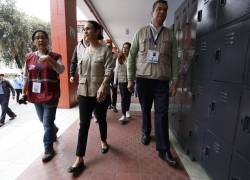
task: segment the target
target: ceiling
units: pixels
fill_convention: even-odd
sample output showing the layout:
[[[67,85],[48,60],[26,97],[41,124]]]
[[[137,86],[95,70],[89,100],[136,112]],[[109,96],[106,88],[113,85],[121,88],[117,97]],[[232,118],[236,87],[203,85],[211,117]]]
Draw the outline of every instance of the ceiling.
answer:
[[[89,1],[92,6],[92,10],[95,9],[97,13],[96,13],[100,18],[103,22],[107,29],[107,33],[113,40],[115,45],[121,48],[122,44],[127,41],[131,42],[134,34],[140,27],[144,26],[149,24],[151,19],[151,13],[152,7],[154,0],[88,0],[77,0],[77,8],[89,19],[96,19],[95,17],[87,5]],[[184,0],[168,0],[169,5],[167,18],[165,22],[165,26],[169,26],[173,24],[175,10],[177,9]]]

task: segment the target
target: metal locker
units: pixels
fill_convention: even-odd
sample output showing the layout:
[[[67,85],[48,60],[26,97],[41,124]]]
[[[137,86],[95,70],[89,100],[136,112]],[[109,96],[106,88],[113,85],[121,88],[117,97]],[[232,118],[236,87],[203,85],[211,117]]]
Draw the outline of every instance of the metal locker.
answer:
[[[230,173],[230,177],[229,180],[250,180],[250,162],[237,153],[235,153],[232,158]]]
[[[250,161],[250,120],[250,89],[248,88],[249,89],[244,89],[243,94],[240,111],[240,115],[239,118],[237,131],[236,136],[235,145],[235,149],[248,159]]]
[[[188,22],[193,22],[193,21],[196,16],[198,1],[199,0],[188,0]]]
[[[175,97],[170,98],[169,116],[170,129],[171,128],[173,133],[176,137],[176,138],[178,137],[179,127],[179,122],[181,114],[181,103],[180,99],[181,101],[180,93],[177,93]]]
[[[208,35],[196,41],[196,51],[194,56],[193,61],[191,65],[192,75],[192,79],[197,80],[202,80],[206,81],[210,80],[211,76],[212,64],[211,60],[212,58],[212,51],[213,41],[212,36]]]
[[[198,124],[194,122],[193,121],[191,131],[189,132],[190,140],[190,156],[192,160],[195,160],[199,162],[201,161],[202,148],[203,148],[205,132],[206,131],[205,128],[206,126],[203,124]]]
[[[245,16],[250,15],[250,1],[248,0],[221,0],[219,1],[218,10],[218,26],[222,26],[231,22],[239,20],[241,17]]]
[[[241,91],[241,87],[240,85],[221,83],[212,83],[211,88],[211,94],[209,102],[209,113],[208,128],[217,136],[230,145],[232,145],[234,136],[236,130],[237,118],[239,107]]]
[[[212,75],[212,80],[219,81],[237,83],[243,83],[244,69],[246,61],[250,30],[250,20],[247,21],[241,22],[220,30],[218,32],[216,38],[218,40],[216,45],[213,50],[213,58],[212,60],[213,64]]]
[[[206,131],[205,139],[201,157],[201,164],[213,180],[228,180],[230,166],[230,162],[231,158],[232,148],[227,145],[228,144],[224,142],[210,131]]]
[[[198,2],[197,15],[196,19],[197,23],[197,37],[200,37],[212,31],[216,28],[216,16],[217,0],[199,0]]]
[[[194,81],[192,92],[192,108],[191,113],[192,121],[196,121],[198,123],[203,123],[208,121],[209,105],[210,87],[208,83],[206,82],[196,82]]]

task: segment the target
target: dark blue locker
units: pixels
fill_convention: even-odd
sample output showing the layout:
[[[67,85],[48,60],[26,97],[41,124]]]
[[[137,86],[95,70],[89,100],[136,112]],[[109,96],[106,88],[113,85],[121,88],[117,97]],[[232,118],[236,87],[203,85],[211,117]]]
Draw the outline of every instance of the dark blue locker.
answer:
[[[250,180],[250,162],[245,159],[240,155],[236,153],[235,153],[232,158],[230,174],[230,176],[229,180]]]
[[[200,37],[216,29],[216,16],[217,0],[199,0],[198,2],[197,15],[196,19],[197,23],[197,37]]]
[[[214,46],[212,37],[209,35],[195,41],[197,42],[196,43],[196,51],[194,57],[194,59],[191,66],[192,72],[192,79],[197,80],[203,81],[207,81],[211,79],[212,62],[211,60],[213,56],[212,55],[213,46]]]
[[[236,133],[235,148],[236,150],[243,155],[250,161],[250,89],[244,89],[241,106],[240,110],[240,114],[238,124],[237,135]]]
[[[188,0],[188,21],[189,23],[195,21],[193,20],[197,21],[193,18],[195,18],[197,10],[198,0]]]
[[[249,39],[250,25],[250,21],[248,20],[228,27],[221,30],[216,33],[217,38],[216,45],[213,51],[213,57],[212,61],[213,63],[212,76],[212,80],[219,81],[235,83],[243,83],[244,71],[246,60]]]
[[[241,91],[241,87],[242,86],[238,85],[223,83],[212,83],[211,88],[211,94],[209,102],[209,113],[208,128],[217,136],[230,145],[232,145],[234,136],[236,130],[237,118],[239,107]]]
[[[204,142],[205,131],[205,125],[203,124],[198,124],[194,122],[192,122],[192,127],[189,133],[190,141],[190,155],[191,159],[195,160],[199,162],[201,161],[202,150]]]
[[[232,148],[215,135],[209,131],[207,131],[205,136],[204,145],[202,151],[201,160],[201,164],[213,180],[228,180],[230,164],[231,155],[232,151]]]
[[[179,124],[181,113],[180,95],[178,92],[174,98],[173,96],[170,100],[169,115],[169,121],[170,127],[172,130],[172,131],[176,138],[178,137],[179,128]]]
[[[191,113],[192,121],[194,121],[198,123],[205,123],[208,121],[209,105],[210,88],[209,84],[206,82],[198,82],[194,81],[193,83],[192,92],[192,108]]]
[[[250,15],[250,1],[248,0],[219,0],[218,11],[218,26],[221,26],[229,23],[236,20],[236,21],[240,19],[238,18],[245,16]]]

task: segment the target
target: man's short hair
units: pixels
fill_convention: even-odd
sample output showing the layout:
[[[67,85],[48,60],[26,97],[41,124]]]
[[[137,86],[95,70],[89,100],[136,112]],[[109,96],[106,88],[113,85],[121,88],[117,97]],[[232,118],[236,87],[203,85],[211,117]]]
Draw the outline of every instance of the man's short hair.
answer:
[[[4,74],[2,73],[0,73],[0,76],[4,77]]]
[[[155,10],[156,5],[160,3],[163,4],[165,4],[168,8],[168,1],[164,0],[159,0],[155,1],[153,5],[152,12]]]

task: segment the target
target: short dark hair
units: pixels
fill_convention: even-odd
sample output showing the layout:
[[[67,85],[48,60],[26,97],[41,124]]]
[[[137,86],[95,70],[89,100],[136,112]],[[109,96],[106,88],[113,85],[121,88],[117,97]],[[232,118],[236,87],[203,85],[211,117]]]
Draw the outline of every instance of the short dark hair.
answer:
[[[130,42],[126,42],[122,45],[125,46],[123,45],[128,45],[130,50],[131,44]]]
[[[4,78],[4,74],[2,73],[0,73],[0,76],[3,76]]]
[[[97,39],[99,40],[103,40],[103,35],[102,30],[103,32],[103,27],[97,22],[92,20],[88,20],[87,22],[93,25],[93,26],[96,31],[99,30],[100,32],[98,35]]]
[[[168,8],[168,1],[164,0],[159,0],[155,1],[153,5],[152,12],[155,10],[157,4],[162,3],[160,4],[165,4]]]
[[[50,38],[48,37],[48,33],[46,31],[42,30],[38,29],[40,30],[35,30],[37,31],[33,32],[32,36],[32,40],[33,42],[35,38],[35,34],[39,32],[43,33],[45,35],[46,39]]]

